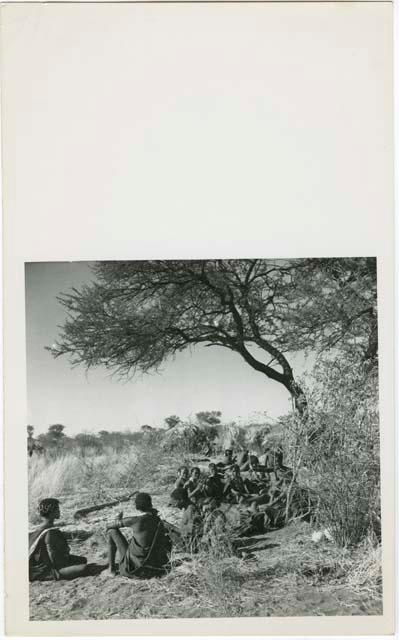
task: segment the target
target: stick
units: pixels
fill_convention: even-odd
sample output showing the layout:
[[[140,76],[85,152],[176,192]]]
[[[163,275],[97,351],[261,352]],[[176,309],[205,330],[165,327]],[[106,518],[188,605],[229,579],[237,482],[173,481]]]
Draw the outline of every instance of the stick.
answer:
[[[122,502],[125,502],[132,498],[132,497],[139,492],[135,491],[132,493],[121,497],[116,500],[98,505],[94,505],[90,507],[82,508],[76,511],[73,515],[74,519],[78,519],[92,512],[98,511],[108,507],[115,506]]]

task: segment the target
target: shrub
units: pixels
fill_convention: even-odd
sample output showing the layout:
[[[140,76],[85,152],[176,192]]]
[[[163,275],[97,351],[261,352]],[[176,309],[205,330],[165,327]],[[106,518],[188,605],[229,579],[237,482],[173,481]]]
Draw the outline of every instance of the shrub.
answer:
[[[329,529],[337,543],[344,546],[359,543],[371,532],[379,538],[380,507],[379,423],[378,416],[378,389],[376,371],[369,372],[360,362],[336,357],[319,362],[313,374],[313,387],[309,395],[309,417],[306,423],[295,423],[295,419],[286,420],[287,432],[290,436],[290,454],[300,460],[300,465],[307,466],[309,485],[318,504],[316,515],[319,525]]]
[[[162,447],[165,451],[170,451],[179,452],[183,454],[196,453],[207,454],[212,445],[211,431],[212,427],[199,426],[193,423],[187,422],[180,422],[163,434]]]

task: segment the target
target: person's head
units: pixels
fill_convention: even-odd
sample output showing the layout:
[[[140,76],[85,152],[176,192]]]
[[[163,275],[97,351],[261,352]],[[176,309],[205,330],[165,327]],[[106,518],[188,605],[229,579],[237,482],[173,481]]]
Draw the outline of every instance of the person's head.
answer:
[[[181,466],[178,470],[178,477],[182,479],[183,480],[187,480],[189,476],[189,471],[188,467],[184,466]]]
[[[200,476],[200,469],[197,467],[193,467],[191,470],[191,479],[194,480],[199,480]]]
[[[217,473],[217,468],[215,463],[210,463],[208,466],[209,471],[209,475],[211,476],[215,476]]]
[[[233,453],[232,449],[226,449],[224,453],[226,458],[229,459],[231,459],[233,455]]]
[[[136,508],[138,511],[147,512],[152,510],[153,509],[151,496],[147,493],[138,493],[135,498],[135,504]]]
[[[59,500],[52,498],[47,498],[39,501],[38,511],[40,516],[44,519],[49,519],[54,520],[60,518],[60,513]]]

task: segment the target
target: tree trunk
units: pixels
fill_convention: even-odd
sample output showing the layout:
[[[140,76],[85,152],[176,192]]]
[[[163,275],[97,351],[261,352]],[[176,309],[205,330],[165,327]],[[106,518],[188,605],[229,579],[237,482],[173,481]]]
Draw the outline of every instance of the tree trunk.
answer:
[[[304,421],[308,418],[308,405],[306,396],[302,388],[297,384],[293,378],[292,378],[287,382],[286,387],[290,393],[293,399],[295,408],[297,411],[301,419]]]

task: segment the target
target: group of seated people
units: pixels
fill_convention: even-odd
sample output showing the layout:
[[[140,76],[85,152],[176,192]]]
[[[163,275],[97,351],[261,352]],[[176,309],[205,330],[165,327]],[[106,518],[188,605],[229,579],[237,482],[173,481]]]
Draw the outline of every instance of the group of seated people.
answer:
[[[207,530],[209,522],[214,522],[217,514],[220,519],[224,517],[220,507],[223,503],[238,505],[240,510],[248,516],[242,520],[246,523],[241,529],[241,534],[250,535],[256,533],[262,533],[268,528],[279,525],[284,514],[286,492],[292,476],[289,469],[283,465],[282,451],[272,452],[266,451],[262,465],[258,457],[246,450],[235,456],[232,449],[226,449],[222,460],[217,463],[209,463],[207,475],[203,476],[199,468],[195,467],[190,470],[185,465],[179,468],[169,504],[183,510],[181,532],[191,549],[197,546],[198,538]]]
[[[269,458],[267,451],[262,465],[257,456],[246,451],[234,456],[232,449],[227,449],[221,462],[209,464],[207,476],[203,477],[199,468],[180,467],[170,500],[171,505],[183,510],[180,532],[183,543],[194,552],[198,549],[198,542],[207,540],[217,531],[225,530],[226,518],[221,508],[222,503],[235,504],[248,515],[240,535],[250,535],[262,532],[269,527],[278,525],[278,519],[284,511],[284,499],[290,479],[290,471],[282,464],[282,454]],[[141,515],[124,518],[122,511],[117,518],[106,525],[106,534],[108,554],[108,573],[112,576],[118,574],[129,578],[138,577],[143,578],[163,575],[170,568],[169,559],[172,543],[167,528],[153,507],[151,496],[147,493],[136,493],[135,506]],[[38,509],[42,524],[29,535],[29,581],[40,581],[68,579],[97,574],[105,568],[87,562],[87,558],[71,554],[66,535],[53,523],[60,518],[60,504],[56,498],[48,498],[40,501]],[[121,528],[130,528],[132,534],[129,540],[121,533]]]

